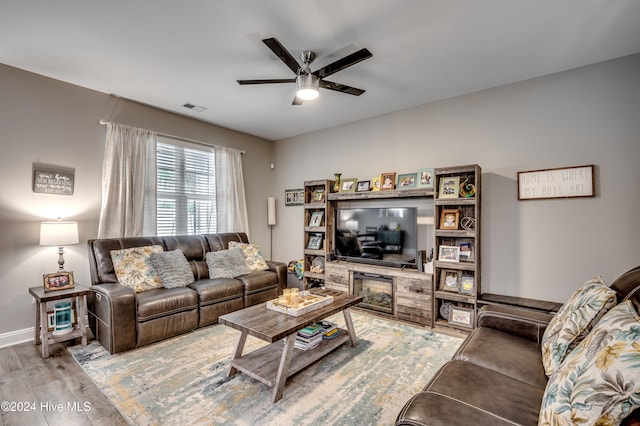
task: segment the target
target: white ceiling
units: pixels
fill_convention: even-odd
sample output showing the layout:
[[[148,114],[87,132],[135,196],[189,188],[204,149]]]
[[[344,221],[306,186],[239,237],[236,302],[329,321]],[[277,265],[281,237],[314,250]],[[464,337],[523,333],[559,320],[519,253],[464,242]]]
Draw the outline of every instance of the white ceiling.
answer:
[[[0,1],[0,62],[8,65],[106,93],[116,95],[271,140],[276,140],[468,93],[640,52],[640,1],[630,0],[177,0],[4,0]],[[323,90],[319,98],[302,106],[291,106],[296,84],[239,86],[235,79],[291,78],[295,76],[260,40],[274,36],[297,58],[301,50],[314,50],[318,57],[311,67],[312,71],[364,47],[370,49],[373,57],[331,76],[330,80],[367,90],[361,97]],[[209,108],[203,112],[194,112],[180,106],[187,102]]]

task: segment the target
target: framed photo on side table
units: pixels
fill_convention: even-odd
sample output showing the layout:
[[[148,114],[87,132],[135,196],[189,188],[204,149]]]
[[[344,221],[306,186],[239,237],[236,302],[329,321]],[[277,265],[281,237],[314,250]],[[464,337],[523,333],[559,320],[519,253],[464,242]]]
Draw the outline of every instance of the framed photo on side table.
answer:
[[[59,272],[48,274],[43,275],[44,287],[45,291],[54,291],[58,290],[71,289],[75,287],[73,272],[62,271],[64,272]]]
[[[448,320],[449,324],[465,326],[466,327],[473,327],[474,321],[473,309],[456,306],[451,306],[449,312],[449,316]]]

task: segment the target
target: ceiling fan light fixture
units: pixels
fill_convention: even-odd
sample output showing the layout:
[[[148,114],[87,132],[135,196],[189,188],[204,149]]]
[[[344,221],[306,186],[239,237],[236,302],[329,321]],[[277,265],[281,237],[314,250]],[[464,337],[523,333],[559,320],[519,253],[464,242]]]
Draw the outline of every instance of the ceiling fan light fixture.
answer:
[[[297,91],[296,95],[301,99],[306,100],[313,100],[319,97],[319,78],[311,73],[301,73],[296,79],[297,87]]]

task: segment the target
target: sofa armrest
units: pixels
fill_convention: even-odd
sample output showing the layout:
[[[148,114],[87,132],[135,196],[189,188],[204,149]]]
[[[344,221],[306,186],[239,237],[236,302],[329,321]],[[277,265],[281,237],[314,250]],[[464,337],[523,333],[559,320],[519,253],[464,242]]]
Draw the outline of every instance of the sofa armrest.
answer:
[[[136,348],[136,297],[133,289],[119,284],[112,284],[91,285],[88,300],[88,307],[90,322],[94,334],[97,340],[112,354]]]
[[[554,315],[534,311],[527,309],[510,306],[498,305],[488,305],[482,307],[479,311],[477,321],[478,327],[485,327],[492,328],[507,333],[528,339],[539,343],[546,328],[553,316]]]
[[[279,289],[279,294],[281,294],[283,289],[287,288],[287,271],[288,271],[286,263],[275,261],[265,261],[269,267],[269,271],[277,272],[276,273],[278,277]]]

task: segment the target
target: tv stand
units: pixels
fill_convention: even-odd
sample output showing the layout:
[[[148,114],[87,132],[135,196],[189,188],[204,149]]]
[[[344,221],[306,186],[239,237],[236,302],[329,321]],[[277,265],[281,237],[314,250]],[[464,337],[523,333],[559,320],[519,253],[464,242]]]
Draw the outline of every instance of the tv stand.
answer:
[[[388,277],[392,280],[393,294],[392,308],[391,313],[384,313],[376,312],[380,315],[403,321],[429,326],[432,324],[432,306],[431,291],[432,275],[409,269],[409,265],[404,265],[400,268],[392,267],[342,260],[332,260],[325,263],[325,288],[340,291],[350,294],[354,294],[354,274],[357,278],[363,274],[371,276],[383,276]]]

